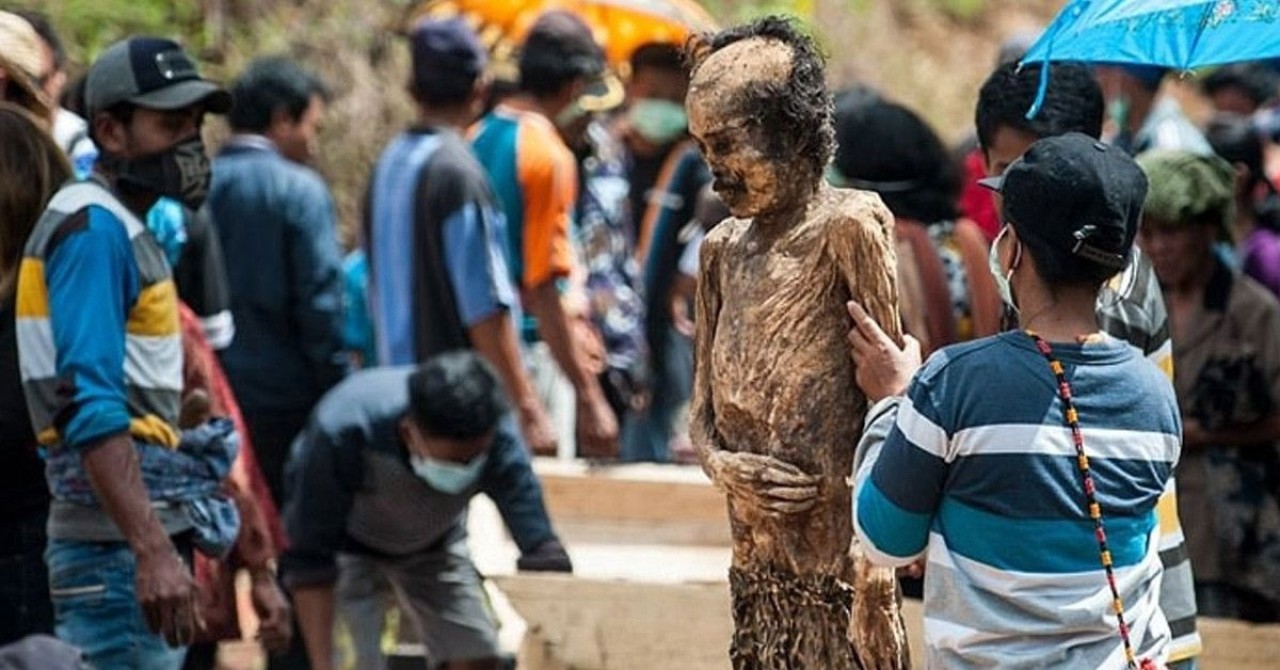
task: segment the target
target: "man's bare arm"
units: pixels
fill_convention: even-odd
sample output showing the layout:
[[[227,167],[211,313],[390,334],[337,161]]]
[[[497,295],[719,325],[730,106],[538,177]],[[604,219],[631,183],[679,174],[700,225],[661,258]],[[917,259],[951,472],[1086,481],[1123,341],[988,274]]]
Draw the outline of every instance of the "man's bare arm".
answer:
[[[299,587],[292,590],[297,617],[312,670],[332,670],[332,634],[334,618],[334,588],[332,584]]]
[[[533,453],[554,453],[556,437],[547,414],[536,394],[521,359],[516,332],[512,322],[511,313],[505,310],[500,310],[469,327],[469,338],[474,349],[494,367],[502,379],[505,387],[517,410],[522,434]]]
[[[575,346],[569,313],[564,308],[559,291],[552,279],[526,292],[529,312],[537,318],[539,332],[558,364],[573,386],[577,397],[578,427],[580,447],[586,455],[610,455],[616,452],[618,428],[617,423],[595,376],[592,372],[579,347]]]
[[[137,560],[135,583],[136,594],[151,631],[163,636],[171,646],[190,645],[201,625],[196,608],[196,590],[194,581],[151,506],[147,490],[143,482],[137,452],[129,433],[118,433],[86,448],[82,456],[82,462],[95,493],[104,510],[124,536]]]

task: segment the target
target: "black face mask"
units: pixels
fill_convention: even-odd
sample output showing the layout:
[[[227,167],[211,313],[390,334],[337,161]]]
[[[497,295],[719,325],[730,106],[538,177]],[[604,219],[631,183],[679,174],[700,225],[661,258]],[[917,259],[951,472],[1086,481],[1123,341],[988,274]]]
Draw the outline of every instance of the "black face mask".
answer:
[[[201,138],[197,136],[162,151],[133,159],[120,159],[104,154],[100,159],[106,168],[116,176],[117,182],[122,191],[147,193],[174,198],[193,210],[198,209],[203,203],[208,193],[211,179],[211,166]]]

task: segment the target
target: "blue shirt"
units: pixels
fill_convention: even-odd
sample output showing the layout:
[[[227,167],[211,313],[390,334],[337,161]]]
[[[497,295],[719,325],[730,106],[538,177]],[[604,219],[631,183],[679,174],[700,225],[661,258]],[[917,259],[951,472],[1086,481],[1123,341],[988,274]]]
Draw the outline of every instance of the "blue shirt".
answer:
[[[872,426],[859,449],[866,457],[855,478],[855,531],[873,562],[897,566],[927,557],[924,592],[927,663],[932,667],[1124,667],[1121,645],[1093,523],[1088,514],[1071,432],[1065,427],[1058,387],[1048,364],[1025,333],[1011,332],[940,350],[921,369],[895,413],[883,414],[892,425],[881,445]],[[1136,653],[1164,661],[1171,634],[1158,603],[1161,568],[1155,508],[1179,454],[1182,425],[1171,383],[1126,344],[1106,336],[1101,344],[1053,345],[1069,379],[1100,504],[1116,578]]]
[[[236,335],[231,345],[219,353],[240,404],[248,410],[306,410],[347,372],[342,349],[342,269],[331,194],[317,173],[282,157],[264,137],[237,135],[214,161],[214,174],[207,206],[225,256]]]

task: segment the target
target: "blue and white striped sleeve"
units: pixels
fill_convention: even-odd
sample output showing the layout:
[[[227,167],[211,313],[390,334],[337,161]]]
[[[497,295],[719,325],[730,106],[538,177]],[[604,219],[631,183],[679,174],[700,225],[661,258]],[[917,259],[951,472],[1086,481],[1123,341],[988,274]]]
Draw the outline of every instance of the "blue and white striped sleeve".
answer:
[[[882,444],[865,444],[865,456],[855,481],[854,527],[858,538],[870,560],[877,565],[898,566],[909,564],[922,556],[926,548],[934,515],[940,503],[949,465],[946,459],[950,440],[928,388],[917,379],[897,406],[896,418]],[[876,425],[868,426],[867,435],[876,435]]]

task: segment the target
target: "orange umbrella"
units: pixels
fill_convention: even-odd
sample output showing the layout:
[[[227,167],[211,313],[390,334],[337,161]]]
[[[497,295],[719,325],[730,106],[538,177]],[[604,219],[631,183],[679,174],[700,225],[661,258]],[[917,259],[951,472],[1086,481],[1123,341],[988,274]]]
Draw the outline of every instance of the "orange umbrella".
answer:
[[[602,45],[611,64],[616,68],[623,69],[633,51],[643,44],[654,42],[682,44],[691,33],[717,30],[717,24],[707,11],[693,0],[426,0],[413,15],[414,21],[428,15],[441,18],[460,15],[467,18],[498,61],[509,58],[537,18],[545,11],[559,9],[570,11],[581,17],[592,29],[598,42]]]

